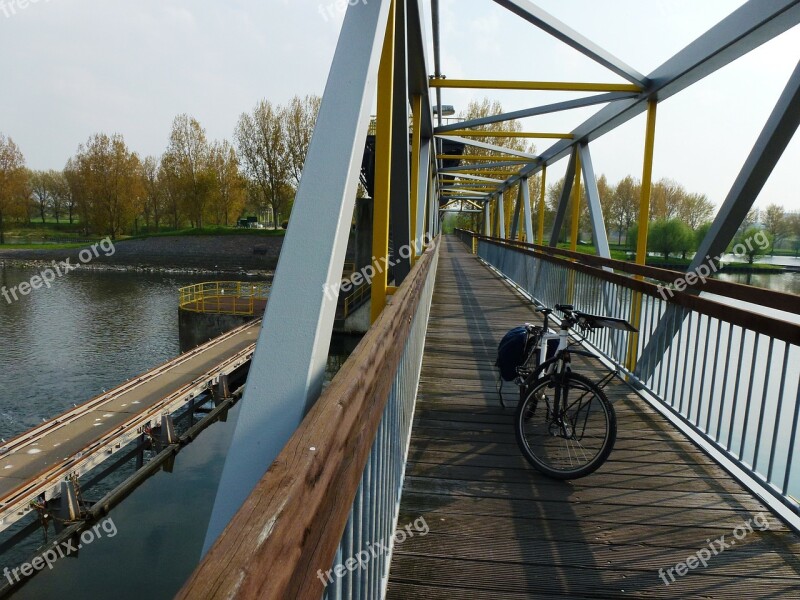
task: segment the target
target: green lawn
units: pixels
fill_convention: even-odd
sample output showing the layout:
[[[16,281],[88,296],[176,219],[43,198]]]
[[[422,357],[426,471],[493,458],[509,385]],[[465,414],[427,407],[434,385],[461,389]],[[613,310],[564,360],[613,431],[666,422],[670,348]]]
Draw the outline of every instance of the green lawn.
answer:
[[[0,249],[5,250],[56,250],[80,248],[87,247],[86,243],[43,243],[39,244],[0,244]]]
[[[169,231],[162,231],[137,235],[136,236],[122,237],[119,239],[144,239],[152,237],[179,236],[207,236],[230,235],[248,235],[265,237],[284,236],[286,232],[282,229],[273,230],[271,229],[252,229],[246,228],[224,227],[217,227],[191,228]]]

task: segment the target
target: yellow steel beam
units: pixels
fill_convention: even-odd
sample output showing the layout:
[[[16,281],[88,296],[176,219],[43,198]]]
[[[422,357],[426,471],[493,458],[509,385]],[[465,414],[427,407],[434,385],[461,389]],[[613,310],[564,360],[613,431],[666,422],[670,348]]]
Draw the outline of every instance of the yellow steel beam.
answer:
[[[456,176],[460,174],[472,174],[480,176],[502,176],[506,178],[509,176],[518,174],[518,170],[501,171],[499,170],[481,170],[473,168],[465,168],[458,171],[440,173],[441,176],[451,175]]]
[[[417,252],[417,245],[415,241],[420,234],[416,231],[419,193],[420,154],[421,144],[421,129],[422,99],[422,95],[417,95],[412,98],[412,147],[411,158],[410,187],[410,239],[412,240],[411,261],[416,260]]]
[[[493,80],[471,80],[434,78],[428,82],[431,88],[489,89],[524,90],[545,91],[605,92],[639,92],[643,90],[640,86],[633,84],[607,83],[565,82]]]
[[[373,259],[379,264],[388,264],[389,218],[391,181],[392,127],[395,39],[395,2],[391,1],[389,14],[378,74],[376,133],[375,184],[373,216]],[[371,290],[371,323],[375,322],[386,305],[388,281],[388,270],[380,269],[373,279]]]
[[[572,139],[575,137],[570,133],[525,132],[505,132],[491,131],[469,130],[458,130],[454,131],[448,131],[446,135],[466,137],[510,138],[529,138],[552,139]]]
[[[579,232],[579,223],[581,200],[581,171],[580,154],[576,151],[576,167],[574,183],[572,193],[572,215],[570,235],[570,249],[576,252]]]
[[[650,100],[648,104],[645,147],[644,155],[643,174],[641,184],[641,192],[639,212],[639,221],[636,258],[636,264],[645,265],[647,244],[652,181],[652,170],[654,154],[654,148],[657,100]]]
[[[654,150],[657,104],[657,100],[649,100],[648,105],[643,166],[639,212],[636,263],[642,265],[646,264],[650,205],[652,186],[652,170],[654,155]],[[626,364],[627,368],[631,371],[635,370],[638,351],[639,333],[634,333],[629,336],[629,343]],[[630,322],[638,329],[641,323],[642,303],[642,296],[640,292],[635,292],[632,298]]]
[[[538,219],[537,242],[540,246],[544,244],[544,223],[545,211],[546,189],[546,165],[544,165],[541,172],[541,183],[540,196],[538,210]]]
[[[444,160],[468,160],[489,161],[496,162],[499,160],[506,162],[517,162],[521,164],[526,164],[533,161],[532,160],[528,160],[516,158],[508,158],[504,156],[498,156],[498,154],[490,155],[455,155],[439,154],[436,158]]]

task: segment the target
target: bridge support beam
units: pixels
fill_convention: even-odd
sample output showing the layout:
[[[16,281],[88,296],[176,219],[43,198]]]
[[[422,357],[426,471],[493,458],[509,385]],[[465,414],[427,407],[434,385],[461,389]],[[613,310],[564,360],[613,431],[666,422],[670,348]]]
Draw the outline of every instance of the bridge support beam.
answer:
[[[162,448],[175,443],[178,439],[177,435],[175,431],[173,419],[170,415],[162,415],[159,437],[159,442]]]
[[[406,0],[393,0],[395,15],[394,44],[394,73],[392,89],[391,173],[390,182],[391,209],[390,228],[392,235],[395,287],[399,286],[406,278],[411,268],[410,253],[402,252],[402,248],[409,248],[411,239],[410,196],[409,121],[407,21]]]
[[[532,208],[530,195],[529,182],[528,178],[522,178],[520,181],[521,203],[522,202],[524,222],[525,232],[525,241],[528,243],[534,243],[532,220]]]
[[[540,189],[540,194],[538,210],[538,222],[536,243],[540,245],[544,245],[544,225],[545,213],[546,191],[546,176],[547,166],[544,164],[541,170]]]
[[[520,215],[522,208],[522,200],[521,196],[522,192],[521,180],[517,193],[517,198],[514,209],[509,238],[513,240],[517,240],[520,238],[519,233],[519,227]]]
[[[500,192],[497,196],[497,210],[499,229],[498,234],[501,239],[505,239],[506,237],[505,201],[504,193]]]
[[[549,246],[553,247],[557,246],[566,215],[566,212],[575,177],[577,156],[577,148],[574,147],[571,154],[564,179],[564,185],[556,211],[552,230],[549,242]]]
[[[393,127],[394,123],[393,112],[395,76],[395,27],[396,13],[394,1],[390,0],[390,10],[382,47],[378,77],[377,92],[376,142],[375,186],[373,216],[374,221],[373,230],[372,253],[378,264],[388,264],[389,231],[392,190],[391,182],[392,170]],[[371,322],[375,322],[386,304],[389,276],[388,269],[383,269],[373,277],[371,292]]]
[[[611,258],[609,245],[597,183],[590,151],[587,143],[580,143],[578,147],[580,158],[580,162],[584,177],[587,194],[587,200],[593,236],[594,244],[598,255],[605,258]]]
[[[58,510],[58,516],[60,521],[76,521],[80,519],[81,515],[81,511],[77,496],[77,492],[73,480],[66,480],[61,482],[61,492]]]
[[[574,177],[575,179],[572,191],[572,209],[570,229],[570,248],[573,252],[577,250],[577,245],[580,234],[580,215],[582,194],[581,185],[581,156],[577,144],[575,150],[575,156],[576,164]]]
[[[391,3],[385,0],[350,6],[346,13],[292,213],[292,226],[286,233],[262,329],[255,353],[231,446],[227,454],[203,549],[205,554],[269,467],[321,392],[332,331],[338,294],[329,293],[340,281],[354,208],[359,173],[376,89],[378,66]]]

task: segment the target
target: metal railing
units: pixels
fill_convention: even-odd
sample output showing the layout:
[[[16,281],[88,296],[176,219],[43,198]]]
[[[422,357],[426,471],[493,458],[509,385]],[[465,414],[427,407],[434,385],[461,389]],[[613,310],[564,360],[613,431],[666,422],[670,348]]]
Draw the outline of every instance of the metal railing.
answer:
[[[365,282],[354,290],[347,294],[342,301],[341,307],[340,318],[345,319],[353,312],[370,299],[371,289],[371,285]]]
[[[216,281],[200,283],[180,288],[179,293],[180,298],[179,305],[181,310],[203,313],[226,314],[246,316],[257,316],[263,313],[269,294],[270,284],[263,282]]]
[[[629,382],[650,402],[661,407],[668,416],[749,488],[773,506],[796,529],[800,523],[800,461],[793,460],[798,444],[800,409],[800,303],[795,295],[710,279],[704,285],[698,279],[683,292],[670,287],[672,282],[690,280],[685,273],[636,265],[625,262],[460,232],[458,237],[471,247],[471,237],[478,239],[478,256],[538,302],[551,307],[557,303],[572,303],[578,310],[624,318],[640,328],[640,333],[629,338],[604,328],[587,334],[589,344],[626,373]]]
[[[391,549],[397,518],[429,314],[437,268],[439,244],[435,243],[423,254],[387,306],[306,417],[177,597],[189,599],[232,597],[283,598],[382,598],[387,584],[392,551],[375,553],[382,543]],[[351,568],[359,557],[358,569]]]

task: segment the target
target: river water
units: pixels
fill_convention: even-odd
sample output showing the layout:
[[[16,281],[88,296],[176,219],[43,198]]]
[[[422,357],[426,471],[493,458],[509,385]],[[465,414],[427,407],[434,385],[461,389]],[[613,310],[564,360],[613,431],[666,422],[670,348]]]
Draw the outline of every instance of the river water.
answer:
[[[0,438],[8,439],[53,416],[179,354],[177,288],[210,279],[208,275],[89,271],[74,271],[54,282],[50,289],[42,288],[10,303],[0,296]],[[197,564],[225,456],[238,413],[238,405],[230,411],[227,422],[212,425],[178,454],[172,473],[160,472],[150,478],[110,514],[116,531],[113,537],[107,534],[81,549],[79,558],[63,559],[14,591],[13,597],[43,600],[51,598],[171,599]],[[40,531],[0,556],[0,571],[30,557],[42,539]],[[34,269],[0,267],[0,288],[12,289],[39,273]],[[334,337],[329,362],[329,378],[356,344],[353,338]],[[87,495],[93,501],[134,471],[131,463],[112,476],[110,482]]]

